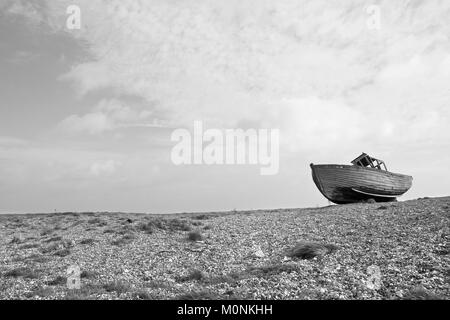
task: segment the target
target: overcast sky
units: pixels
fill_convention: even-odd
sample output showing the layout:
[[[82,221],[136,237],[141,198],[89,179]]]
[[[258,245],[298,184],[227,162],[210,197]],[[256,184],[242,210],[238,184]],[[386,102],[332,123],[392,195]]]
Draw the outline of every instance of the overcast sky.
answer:
[[[450,1],[336,1],[190,0],[44,1],[0,0],[0,212],[99,211],[174,212],[315,206],[328,204],[311,180],[310,163],[348,163],[363,151],[385,160],[391,171],[413,175],[413,188],[401,199],[448,195],[450,190],[450,38]],[[192,128],[194,120],[201,120],[207,128],[275,128],[280,130],[280,169],[277,175],[261,176],[258,165],[175,166],[170,160],[172,131],[177,128]],[[67,7],[72,4],[81,8],[81,29],[67,29]]]

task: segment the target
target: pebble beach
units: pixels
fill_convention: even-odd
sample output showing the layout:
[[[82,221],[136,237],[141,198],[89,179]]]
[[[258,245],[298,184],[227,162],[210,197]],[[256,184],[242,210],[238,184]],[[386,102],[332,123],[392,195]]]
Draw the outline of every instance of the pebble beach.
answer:
[[[67,213],[8,215],[0,215],[0,299],[275,299],[370,299],[448,299],[450,295],[449,277],[450,273],[450,196],[388,203],[365,203],[312,208],[158,215],[123,213]],[[67,273],[74,268],[79,268],[79,287],[73,289],[68,282],[75,275]]]

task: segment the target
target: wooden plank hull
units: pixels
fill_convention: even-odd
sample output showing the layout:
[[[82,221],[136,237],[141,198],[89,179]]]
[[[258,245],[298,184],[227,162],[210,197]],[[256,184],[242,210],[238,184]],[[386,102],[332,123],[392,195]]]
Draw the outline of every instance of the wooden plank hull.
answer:
[[[363,167],[351,165],[339,165],[333,164],[317,165],[311,164],[312,174],[314,182],[321,193],[329,200],[337,204],[353,203],[367,200],[371,198],[378,202],[394,201],[397,197],[402,195],[409,190],[412,184],[412,177],[406,175],[394,173],[377,169]]]

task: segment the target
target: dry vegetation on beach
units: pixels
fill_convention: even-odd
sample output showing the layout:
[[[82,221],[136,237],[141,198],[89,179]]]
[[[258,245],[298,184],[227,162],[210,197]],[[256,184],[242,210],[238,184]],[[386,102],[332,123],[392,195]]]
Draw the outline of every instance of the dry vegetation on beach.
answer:
[[[112,213],[73,213],[0,216],[0,299],[7,299],[443,299],[450,298],[449,275],[450,201],[449,197],[382,204],[378,203],[345,205],[306,209],[293,209],[199,214],[155,215]],[[67,267],[77,264],[81,270],[81,290],[69,290],[66,285]],[[371,265],[379,266],[381,273],[381,287],[370,289],[371,274],[366,271]]]

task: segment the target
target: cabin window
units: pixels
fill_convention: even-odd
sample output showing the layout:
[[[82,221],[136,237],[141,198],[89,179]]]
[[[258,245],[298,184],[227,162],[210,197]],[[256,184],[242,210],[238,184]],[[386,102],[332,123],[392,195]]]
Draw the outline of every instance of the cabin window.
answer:
[[[351,162],[355,165],[363,167],[369,167],[381,170],[387,170],[385,163],[381,160],[374,158],[373,158],[368,155],[364,153],[363,154]]]

